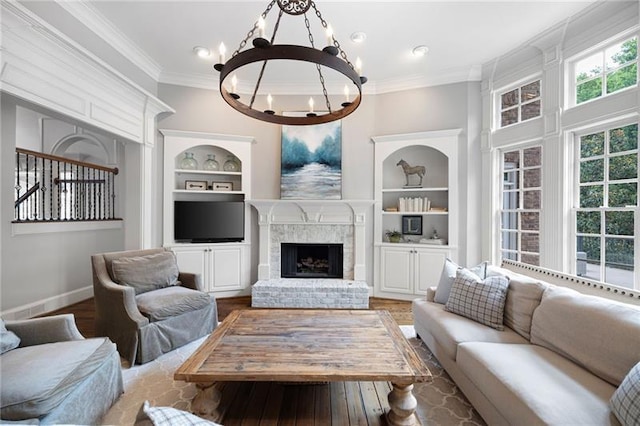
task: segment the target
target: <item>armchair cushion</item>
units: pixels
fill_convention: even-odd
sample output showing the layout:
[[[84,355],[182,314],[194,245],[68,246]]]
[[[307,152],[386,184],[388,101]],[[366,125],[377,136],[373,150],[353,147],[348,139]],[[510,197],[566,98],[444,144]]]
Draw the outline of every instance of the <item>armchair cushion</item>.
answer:
[[[203,308],[211,303],[211,299],[208,293],[203,292],[190,289],[180,286],[172,286],[140,294],[136,296],[136,301],[138,308],[143,315],[149,318],[151,322],[161,321],[184,313],[198,310]]]
[[[5,326],[4,321],[0,319],[0,354],[3,354],[19,346],[20,342],[20,338],[16,334],[12,332],[7,330]]]
[[[9,420],[20,420],[40,417],[49,413],[62,403],[77,387],[81,383],[111,358],[109,354],[115,352],[115,346],[106,338],[91,339],[59,342],[25,347],[3,354],[1,363],[2,386],[0,392],[2,419]]]
[[[114,281],[122,285],[130,286],[134,288],[136,294],[140,294],[146,292],[178,284],[178,279],[179,271],[174,253],[170,251],[165,251],[159,253],[142,256],[126,257],[117,258],[112,261],[112,273]]]

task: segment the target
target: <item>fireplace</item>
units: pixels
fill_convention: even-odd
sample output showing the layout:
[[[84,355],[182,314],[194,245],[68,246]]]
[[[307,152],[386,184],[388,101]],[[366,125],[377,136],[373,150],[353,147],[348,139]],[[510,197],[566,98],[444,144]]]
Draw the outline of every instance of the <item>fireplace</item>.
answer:
[[[343,245],[339,244],[325,243],[321,244],[309,243],[281,243],[281,278],[343,278]]]

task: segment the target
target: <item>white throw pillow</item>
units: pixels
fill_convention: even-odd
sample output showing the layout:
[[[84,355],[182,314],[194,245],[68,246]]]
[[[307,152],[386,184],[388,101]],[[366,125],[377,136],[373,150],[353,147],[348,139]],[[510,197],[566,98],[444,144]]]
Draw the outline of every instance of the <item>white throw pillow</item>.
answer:
[[[20,343],[20,338],[16,334],[12,332],[7,330],[5,326],[4,321],[0,319],[0,354],[3,354],[18,347]]]
[[[434,301],[441,304],[446,304],[450,294],[452,285],[456,277],[457,270],[463,268],[451,260],[448,257],[445,261],[440,279],[435,292]],[[467,270],[473,273],[482,279],[486,279],[487,264],[489,263],[485,261],[472,268],[468,268]]]
[[[170,407],[151,407],[148,401],[145,401],[142,408],[143,411],[155,426],[220,426],[219,424],[203,419],[193,414]]]
[[[611,408],[613,412],[623,426],[640,426],[640,362],[632,368],[612,396],[610,400]]]
[[[473,273],[464,269],[460,269],[457,273],[456,277],[452,286],[449,298],[445,306],[445,310],[468,318],[498,330],[504,330],[503,322],[503,318],[506,295],[509,284],[508,278],[500,276],[493,276],[483,280]]]

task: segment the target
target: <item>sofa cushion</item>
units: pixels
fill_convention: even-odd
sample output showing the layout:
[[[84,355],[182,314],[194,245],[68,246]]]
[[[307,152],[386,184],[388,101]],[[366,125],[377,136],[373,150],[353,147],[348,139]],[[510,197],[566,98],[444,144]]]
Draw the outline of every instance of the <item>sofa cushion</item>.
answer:
[[[149,318],[151,322],[159,321],[185,313],[201,309],[205,307],[211,303],[211,299],[208,293],[194,290],[179,286],[172,286],[140,294],[136,296],[136,301],[138,308],[142,314]]]
[[[423,325],[431,334],[443,349],[446,356],[452,360],[456,360],[458,344],[465,342],[485,342],[508,343],[527,343],[526,339],[506,327],[504,331],[500,331],[445,310],[443,305],[422,300],[414,300],[413,305],[414,322]]]
[[[498,330],[503,330],[503,315],[507,289],[509,285],[509,281],[506,277],[498,276],[490,277],[483,280],[473,273],[464,269],[460,269],[457,273],[456,278],[453,284],[449,298],[445,306],[446,310],[466,317]]]
[[[550,286],[544,293],[540,304],[533,314],[531,333],[531,342],[548,348],[572,360],[617,387],[634,365],[640,361],[640,308],[612,301],[595,296],[585,295],[570,289]]]
[[[553,351],[536,345],[524,344],[509,345],[478,342],[470,342],[459,345],[457,363],[462,371],[482,392],[510,424],[519,425],[545,424],[550,425],[605,425],[617,423],[609,408],[609,399],[615,391],[615,387]]]
[[[619,387],[614,393],[610,401],[612,410],[620,422],[624,425],[640,425],[640,363],[637,363],[631,370],[624,379]]]
[[[105,363],[111,359],[110,355],[116,352],[115,345],[107,338],[88,339],[50,343],[19,348],[2,355],[0,366],[2,379],[2,384],[0,388],[1,416],[3,420],[19,420],[35,418],[46,415],[59,405],[76,387]]]
[[[159,253],[142,256],[126,257],[119,258],[112,261],[112,273],[115,281],[120,284],[134,287],[136,294],[139,294],[177,284],[179,272],[174,252],[169,251],[165,251]]]
[[[11,331],[7,330],[5,325],[4,320],[0,319],[0,354],[3,354],[9,351],[18,347],[20,343],[20,338],[16,334]]]
[[[453,283],[456,277],[457,272],[461,267],[450,259],[446,257],[440,279],[437,286],[434,300],[438,303],[445,304],[448,300]],[[486,277],[487,262],[483,262],[474,267],[466,269],[482,279]]]
[[[534,279],[522,276],[509,276],[509,286],[506,296],[504,312],[504,325],[512,329],[527,339],[530,339],[531,324],[534,311],[540,303],[543,293],[549,285]]]

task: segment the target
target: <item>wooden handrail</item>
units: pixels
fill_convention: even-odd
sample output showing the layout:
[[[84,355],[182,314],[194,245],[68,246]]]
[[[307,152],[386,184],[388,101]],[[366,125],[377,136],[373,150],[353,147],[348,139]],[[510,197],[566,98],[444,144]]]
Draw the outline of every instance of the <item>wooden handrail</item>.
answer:
[[[119,171],[117,167],[115,168],[111,168],[95,164],[71,159],[35,151],[28,150],[20,148],[16,148],[16,152],[19,153],[29,155],[54,161],[62,162],[76,165],[105,171],[113,173],[115,175],[117,175]]]

